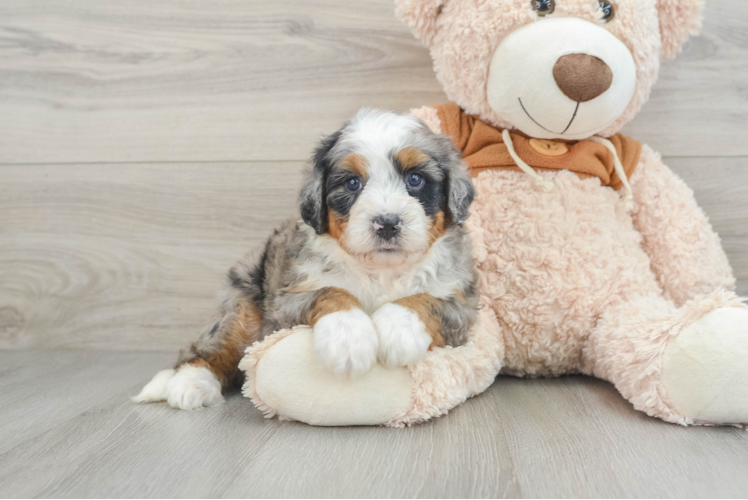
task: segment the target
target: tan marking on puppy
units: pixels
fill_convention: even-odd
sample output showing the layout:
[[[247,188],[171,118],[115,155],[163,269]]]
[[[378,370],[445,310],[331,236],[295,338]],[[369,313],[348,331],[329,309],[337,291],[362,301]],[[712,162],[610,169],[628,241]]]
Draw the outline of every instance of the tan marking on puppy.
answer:
[[[238,372],[237,368],[239,361],[244,356],[244,350],[257,339],[261,325],[261,314],[254,305],[243,301],[239,305],[236,315],[225,328],[222,341],[218,349],[213,351],[201,358],[194,358],[186,362],[193,366],[207,368],[214,374],[221,384],[224,391],[232,387]]]
[[[396,155],[403,171],[413,168],[424,163],[428,160],[428,156],[423,151],[416,147],[411,146],[403,149]]]
[[[332,210],[328,210],[328,234],[335,239],[339,241],[343,238],[348,222],[348,217],[341,216]]]
[[[307,281],[296,285],[292,288],[287,287],[281,290],[281,291],[294,294],[297,293],[303,293],[312,291],[318,289],[312,282]]]
[[[202,368],[211,369],[209,364],[208,363],[208,362],[201,358],[196,358],[185,363],[195,367]]]
[[[429,233],[431,238],[431,244],[439,238],[444,235],[446,231],[445,222],[445,215],[443,211],[439,210],[430,221]]]
[[[310,326],[314,326],[317,321],[323,316],[334,312],[347,311],[356,308],[361,308],[361,303],[357,298],[345,290],[337,287],[326,287],[319,290],[321,294],[308,314],[308,322]]]
[[[426,293],[422,293],[396,300],[394,303],[406,308],[417,315],[426,327],[426,331],[432,338],[432,342],[429,349],[436,347],[445,347],[445,342],[441,334],[441,319],[439,313],[439,309],[442,301]]]
[[[368,176],[367,168],[368,164],[366,159],[362,156],[354,153],[352,153],[345,156],[341,161],[338,168],[348,170],[358,175],[365,180]]]

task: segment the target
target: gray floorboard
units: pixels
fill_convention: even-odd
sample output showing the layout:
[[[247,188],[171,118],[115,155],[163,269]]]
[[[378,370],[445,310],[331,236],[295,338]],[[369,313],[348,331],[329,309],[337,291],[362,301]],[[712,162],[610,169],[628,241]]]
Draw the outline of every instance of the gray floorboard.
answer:
[[[433,422],[403,429],[373,427],[317,428],[298,423],[264,419],[248,400],[235,393],[220,407],[190,412],[174,410],[163,404],[135,405],[128,400],[154,372],[172,360],[166,353],[51,351],[0,351],[0,386],[2,393],[0,420],[0,496],[5,497],[576,497],[698,497],[745,497],[748,493],[748,432],[734,428],[684,428],[637,413],[608,383],[584,377],[530,380],[500,377],[489,390]],[[9,405],[8,386],[18,395]]]

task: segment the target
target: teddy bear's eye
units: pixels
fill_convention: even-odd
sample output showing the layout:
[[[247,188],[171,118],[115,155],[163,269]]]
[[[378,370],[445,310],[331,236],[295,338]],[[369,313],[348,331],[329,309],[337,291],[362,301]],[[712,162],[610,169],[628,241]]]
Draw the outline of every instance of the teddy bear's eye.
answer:
[[[602,14],[601,20],[606,23],[610,21],[614,18],[615,14],[615,10],[613,4],[606,0],[599,0],[599,8]]]
[[[555,9],[555,0],[531,0],[532,7],[541,17],[552,13]]]

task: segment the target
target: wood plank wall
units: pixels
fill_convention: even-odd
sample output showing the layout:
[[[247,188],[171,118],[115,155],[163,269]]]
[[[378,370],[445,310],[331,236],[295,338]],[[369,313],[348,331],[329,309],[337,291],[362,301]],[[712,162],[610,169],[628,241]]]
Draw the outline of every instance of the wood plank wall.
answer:
[[[173,350],[190,340],[209,314],[224,270],[293,211],[302,165],[321,134],[331,132],[363,105],[401,110],[446,100],[433,74],[429,54],[394,17],[391,0],[253,0],[249,2],[181,0],[74,0],[4,0],[0,5],[0,348]],[[721,236],[739,280],[739,292],[748,294],[748,34],[748,1],[708,0],[703,35],[690,41],[678,60],[665,62],[650,102],[624,132],[652,145],[691,186]]]

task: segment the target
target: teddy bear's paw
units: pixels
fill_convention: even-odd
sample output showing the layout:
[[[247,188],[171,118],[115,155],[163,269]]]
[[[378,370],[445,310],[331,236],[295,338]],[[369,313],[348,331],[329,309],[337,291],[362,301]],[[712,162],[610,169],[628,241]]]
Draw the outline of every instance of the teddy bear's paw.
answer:
[[[379,334],[379,345],[378,358],[384,365],[392,367],[409,365],[417,361],[427,352],[432,340],[431,336],[426,331],[425,326],[417,315],[406,308],[396,304],[390,303],[383,306],[375,312],[372,318]]]
[[[367,372],[376,361],[378,345],[378,338],[372,320],[363,310],[357,308],[346,311],[338,311],[322,316],[314,326],[314,350],[322,363],[336,373],[355,375]]]
[[[707,314],[683,330],[680,334],[669,341],[664,353],[662,373],[662,382],[669,401],[679,413],[696,422],[720,424],[748,424],[748,327],[748,309],[738,308],[721,308]]]

